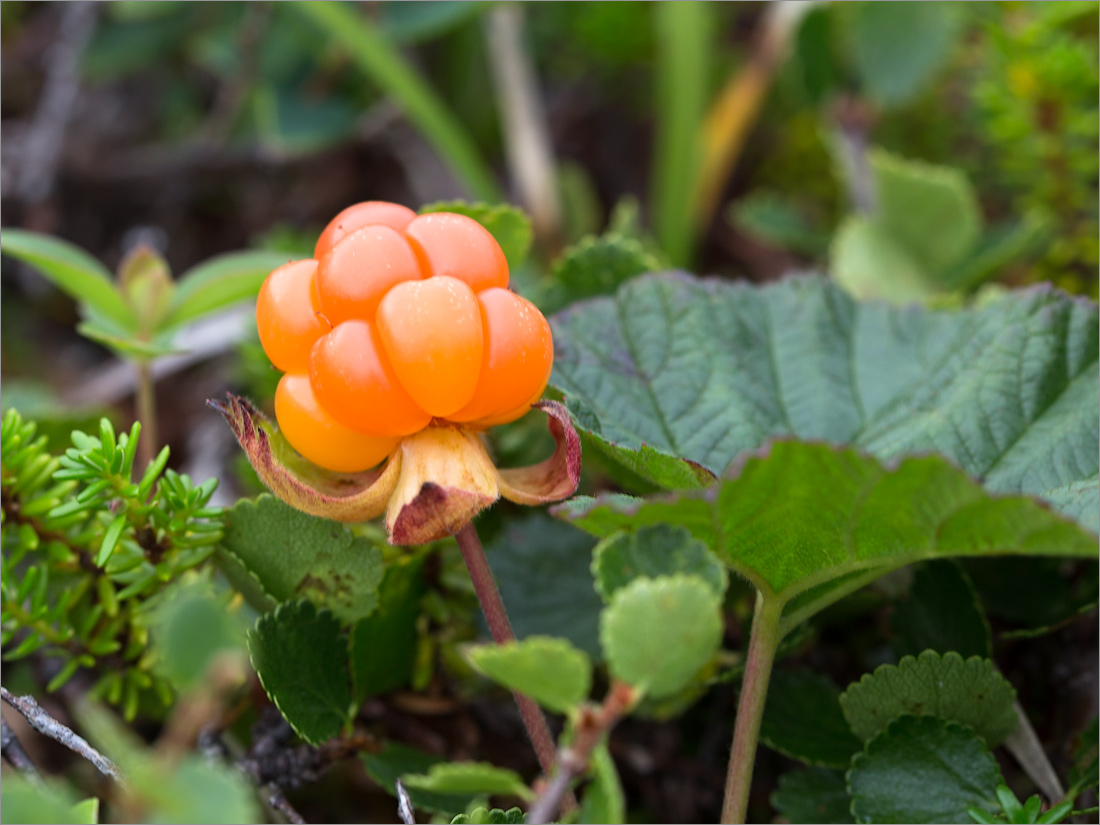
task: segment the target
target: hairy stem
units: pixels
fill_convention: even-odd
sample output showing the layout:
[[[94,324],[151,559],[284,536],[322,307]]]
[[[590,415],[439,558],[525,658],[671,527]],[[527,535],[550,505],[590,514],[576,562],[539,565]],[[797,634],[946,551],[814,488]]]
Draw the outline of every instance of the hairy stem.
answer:
[[[779,626],[784,602],[758,592],[749,645],[748,655],[737,712],[732,749],[727,775],[721,823],[744,823],[745,819],[757,744],[772,667],[781,636]]]
[[[455,535],[493,639],[498,645],[516,640],[499,592],[475,527],[472,522],[467,524]],[[533,700],[523,694],[515,693],[514,695],[530,739],[533,745],[543,772],[548,776],[555,763],[556,747],[541,709]]]
[[[143,360],[137,363],[137,417],[141,424],[141,430],[138,453],[138,464],[142,471],[153,461],[156,454],[157,440],[155,385],[150,362]]]

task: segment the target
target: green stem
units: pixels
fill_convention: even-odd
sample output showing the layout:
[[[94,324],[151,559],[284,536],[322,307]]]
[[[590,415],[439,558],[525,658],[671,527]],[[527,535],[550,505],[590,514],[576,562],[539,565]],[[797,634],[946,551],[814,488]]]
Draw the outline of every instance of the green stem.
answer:
[[[138,465],[142,470],[152,462],[156,454],[157,432],[155,386],[150,362],[142,360],[137,363],[137,392],[136,403],[137,418],[141,425],[138,449]]]
[[[721,823],[744,823],[746,815],[756,750],[770,676],[777,648],[781,639],[780,624],[784,601],[759,591],[751,631],[747,660],[737,712],[731,756],[729,763]]]
[[[472,522],[466,524],[455,536],[461,551],[493,639],[499,645],[516,640],[503,603],[475,527]],[[519,693],[514,693],[522,718],[544,774],[549,776],[556,759],[556,747],[545,718],[540,708],[531,698]]]

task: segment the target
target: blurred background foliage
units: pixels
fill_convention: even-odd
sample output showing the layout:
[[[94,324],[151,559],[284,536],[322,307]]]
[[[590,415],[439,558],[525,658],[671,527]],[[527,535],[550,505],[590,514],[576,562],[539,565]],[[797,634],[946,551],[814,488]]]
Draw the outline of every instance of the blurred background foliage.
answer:
[[[797,270],[823,270],[861,297],[956,306],[997,289],[1049,282],[1078,295],[1097,296],[1098,8],[1097,2],[892,3],[394,2],[336,3],[131,2],[48,4],[0,3],[3,225],[64,237],[114,271],[142,244],[164,258],[164,272],[186,273],[219,253],[251,248],[287,257],[309,256],[320,229],[344,206],[369,198],[418,206],[456,199],[521,205],[534,219],[532,252],[512,267],[513,285],[550,313],[644,272],[672,267],[763,283]],[[270,404],[277,378],[239,306],[179,332],[156,363],[159,441],[172,449],[151,480],[157,496],[145,502],[112,461],[126,453],[111,427],[134,419],[134,368],[74,332],[80,308],[25,265],[5,256],[0,305],[5,409],[5,488],[40,502],[36,523],[4,513],[5,612],[30,601],[40,631],[4,633],[5,686],[29,691],[50,685],[64,697],[92,690],[131,718],[157,758],[94,715],[78,717],[133,764],[149,762],[145,783],[116,817],[163,809],[178,819],[200,818],[193,787],[220,788],[198,762],[164,780],[185,708],[229,692],[241,677],[242,630],[267,608],[245,580],[225,581],[204,564],[232,503],[261,489],[223,423],[200,403],[232,386]],[[231,733],[252,744],[246,771],[259,783],[315,779],[337,759],[363,750],[371,777],[397,776],[394,759],[426,760],[424,751],[469,752],[473,729],[484,757],[514,766],[520,733],[492,715],[458,647],[479,634],[476,602],[452,542],[401,558],[366,526],[354,538],[370,545],[393,598],[380,613],[343,627],[359,719],[420,750],[395,756],[400,745],[343,740],[344,754],[298,746],[255,682],[231,715]],[[1049,710],[1036,724],[1049,741],[1081,728],[1085,702],[1080,686],[1048,684],[1048,674],[1095,670],[1096,629],[1070,620],[1095,602],[1095,576],[1063,564],[1021,559],[966,566],[993,626],[1005,672]],[[570,526],[501,506],[480,522],[513,621],[591,648],[598,605],[588,567],[593,541]],[[733,691],[729,688],[669,725],[643,719],[623,726],[616,756],[639,816],[672,821],[715,820]],[[908,588],[902,580],[893,592],[864,592],[823,615],[814,646],[799,638],[806,664],[842,678],[891,659],[890,600]],[[392,801],[329,793],[350,784],[378,790],[362,775],[336,769],[295,798],[316,817],[392,818]],[[357,669],[356,627],[376,620],[400,642],[389,674],[418,692],[378,699],[393,684]],[[548,437],[539,421],[523,420],[493,433],[501,464],[519,464],[546,454]],[[585,487],[648,491],[643,481],[586,454]],[[738,581],[730,590],[730,647],[743,645],[752,594]],[[215,796],[242,819],[258,816],[234,774]],[[487,209],[477,214],[499,237],[528,228]],[[119,549],[106,569],[87,561],[112,530]],[[232,662],[229,677],[194,692],[214,660]],[[773,779],[787,763],[763,750],[758,775]],[[654,712],[667,718],[688,708],[702,689]],[[161,530],[158,565],[147,561],[148,529]],[[68,460],[78,474],[54,485],[49,474]],[[873,609],[881,622],[855,621]]]

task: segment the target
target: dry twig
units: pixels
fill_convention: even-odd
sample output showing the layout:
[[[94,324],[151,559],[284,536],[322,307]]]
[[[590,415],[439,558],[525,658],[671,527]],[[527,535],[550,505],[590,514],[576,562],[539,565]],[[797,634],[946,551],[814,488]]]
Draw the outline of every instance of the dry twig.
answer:
[[[121,785],[125,786],[125,779],[118,767],[108,758],[101,754],[84,739],[67,727],[56,720],[38,704],[32,696],[17,696],[0,686],[0,697],[23,716],[35,729],[65,746],[93,764],[101,773],[113,779]]]

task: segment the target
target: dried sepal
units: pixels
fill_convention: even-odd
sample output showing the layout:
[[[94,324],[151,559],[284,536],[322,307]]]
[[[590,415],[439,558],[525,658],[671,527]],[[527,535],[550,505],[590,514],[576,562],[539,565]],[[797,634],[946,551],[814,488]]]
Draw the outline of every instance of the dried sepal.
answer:
[[[276,428],[246,399],[228,393],[226,403],[210,400],[206,403],[224,416],[260,479],[274,495],[293,507],[309,514],[344,522],[357,522],[370,520],[382,514],[397,484],[401,465],[401,454],[398,450],[381,467],[361,473],[341,474],[326,471],[305,460],[293,450]]]
[[[401,546],[428,543],[456,533],[484,509],[501,497],[530,506],[561,500],[575,493],[580,477],[581,443],[564,406],[556,402],[543,402],[533,405],[547,414],[556,445],[555,453],[543,462],[526,468],[497,470],[478,434],[464,426],[438,421],[403,440],[381,469],[355,474],[336,474],[321,469],[304,460],[248,401],[229,394],[227,403],[207,401],[226,418],[262,482],[279,498],[303,512],[340,521],[365,521],[385,513],[390,543]]]
[[[567,410],[561,403],[554,401],[541,401],[532,406],[548,415],[548,425],[556,443],[555,453],[543,462],[523,468],[498,470],[500,493],[505,498],[516,503],[532,506],[560,501],[574,494],[579,483],[581,467],[581,443]]]

